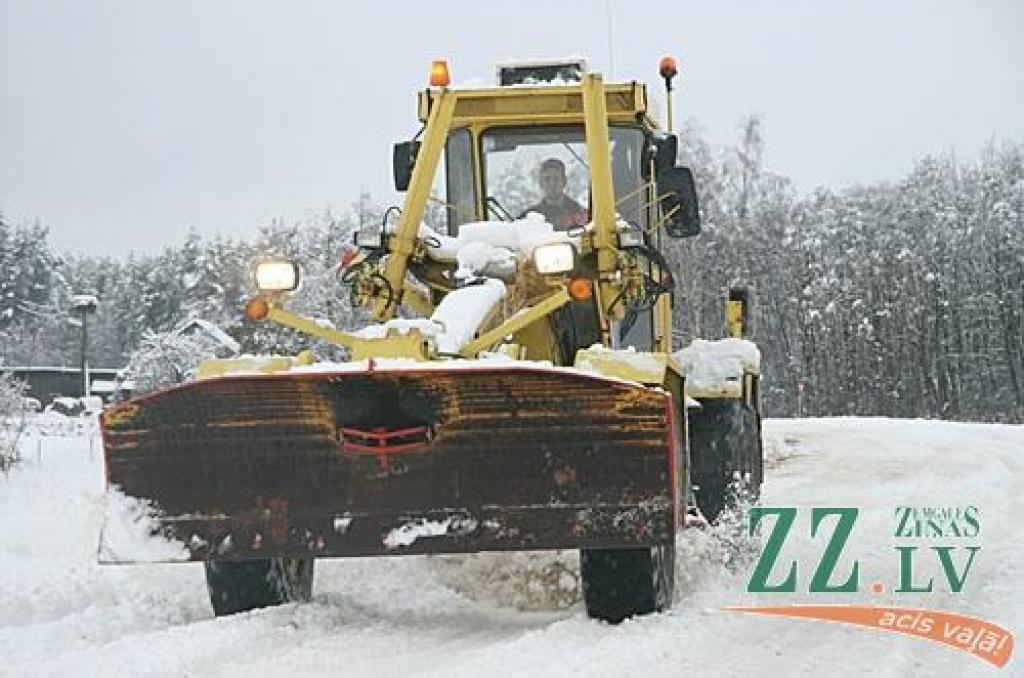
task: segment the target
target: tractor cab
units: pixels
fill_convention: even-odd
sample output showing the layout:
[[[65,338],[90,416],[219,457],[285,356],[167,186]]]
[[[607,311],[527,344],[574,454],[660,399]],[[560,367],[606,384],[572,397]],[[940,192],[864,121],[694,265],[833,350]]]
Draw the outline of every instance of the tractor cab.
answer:
[[[499,88],[449,89],[458,99],[428,200],[444,209],[443,227],[449,235],[457,236],[461,224],[489,220],[516,220],[544,202],[543,164],[564,167],[564,194],[590,217],[594,212],[590,152],[582,100],[582,81],[587,72],[585,62],[568,61],[502,65],[498,70]],[[648,113],[646,86],[638,82],[605,85],[607,144],[615,216],[645,232],[655,231],[665,213],[677,210],[665,223],[670,235],[685,236],[699,233],[695,191],[688,170],[677,168],[687,176],[683,186],[666,180],[675,168],[676,138],[660,130]],[[396,145],[393,158],[396,190],[407,191],[422,144],[418,138]],[[439,93],[428,89],[419,95],[419,116],[425,125]],[[571,228],[565,221],[553,225],[560,229]],[[444,74],[432,82],[446,82]]]
[[[436,62],[431,72],[431,87],[418,95],[418,114],[423,127],[412,140],[395,145],[393,167],[396,189],[407,193],[397,222],[386,226],[380,245],[389,258],[371,285],[365,275],[356,295],[384,320],[402,303],[429,314],[451,288],[443,282],[452,277],[431,259],[431,245],[417,249],[423,221],[448,237],[466,240],[465,226],[486,223],[547,222],[555,232],[572,235],[575,249],[571,274],[587,277],[594,294],[588,310],[578,303],[556,312],[545,311],[548,324],[584,324],[567,331],[609,347],[625,346],[666,352],[670,350],[672,274],[661,252],[663,236],[684,237],[699,233],[697,198],[690,170],[676,165],[677,137],[660,129],[649,113],[646,85],[638,82],[605,83],[600,75],[586,72],[585,63],[551,63],[499,67],[499,87],[451,88],[446,62]],[[570,365],[579,343],[568,342],[559,352],[544,350],[539,357]],[[404,285],[407,271],[432,288],[425,300]],[[506,334],[528,332],[527,343],[554,345],[538,335],[538,327],[519,327]],[[569,274],[561,281],[571,290]]]

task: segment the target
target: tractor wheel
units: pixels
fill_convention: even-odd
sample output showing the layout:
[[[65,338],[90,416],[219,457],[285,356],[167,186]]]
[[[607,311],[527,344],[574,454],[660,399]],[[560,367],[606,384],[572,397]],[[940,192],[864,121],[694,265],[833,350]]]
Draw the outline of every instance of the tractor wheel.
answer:
[[[211,602],[216,616],[223,616],[291,602],[305,602],[311,599],[314,568],[314,558],[275,558],[271,559],[240,561],[214,561],[205,563],[206,579]]]
[[[689,411],[690,434],[691,480],[695,488],[696,504],[707,521],[712,524],[725,508],[735,501],[737,491],[755,499],[759,496],[763,475],[763,457],[758,416],[750,406],[738,400],[707,399],[701,401],[701,407]]]
[[[588,616],[616,625],[629,617],[659,612],[670,608],[673,601],[675,548],[674,544],[654,547],[611,549],[580,549],[580,566],[583,594]]]

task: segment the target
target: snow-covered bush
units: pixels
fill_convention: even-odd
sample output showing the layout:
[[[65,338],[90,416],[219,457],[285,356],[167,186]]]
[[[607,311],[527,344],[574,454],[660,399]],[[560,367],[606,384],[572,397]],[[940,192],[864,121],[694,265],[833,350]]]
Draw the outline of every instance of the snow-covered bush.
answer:
[[[12,466],[19,461],[18,443],[26,427],[29,408],[25,396],[27,384],[9,374],[0,374],[0,471],[6,471]]]
[[[183,382],[194,374],[195,369],[202,360],[215,357],[217,345],[207,337],[200,335],[183,335],[177,332],[147,332],[143,336],[138,350],[133,353],[129,361],[127,373],[134,385],[134,393],[140,394]]]

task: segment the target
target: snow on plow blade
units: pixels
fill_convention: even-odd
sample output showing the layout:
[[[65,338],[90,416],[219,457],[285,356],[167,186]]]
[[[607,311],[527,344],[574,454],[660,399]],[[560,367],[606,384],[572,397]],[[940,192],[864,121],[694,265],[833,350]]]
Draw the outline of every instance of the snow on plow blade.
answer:
[[[672,542],[677,518],[675,482],[679,452],[669,396],[662,391],[565,370],[507,367],[499,368],[280,374],[209,379],[146,396],[107,409],[102,419],[110,494],[145,508],[149,535],[177,548],[135,550],[112,538],[110,512],[99,552],[103,561],[250,559],[283,556],[349,556],[648,545]]]

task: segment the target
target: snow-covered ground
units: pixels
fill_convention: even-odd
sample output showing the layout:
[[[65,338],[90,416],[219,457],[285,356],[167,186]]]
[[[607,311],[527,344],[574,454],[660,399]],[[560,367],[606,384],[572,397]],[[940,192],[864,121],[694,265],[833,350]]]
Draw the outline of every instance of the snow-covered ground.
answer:
[[[544,595],[530,597],[531,582],[524,575],[552,557],[400,558],[318,562],[314,601],[220,619],[212,617],[200,565],[97,566],[97,536],[102,509],[102,455],[94,429],[36,431],[23,442],[23,463],[0,482],[0,674],[16,676],[141,675],[305,676],[309,675],[538,676],[826,675],[921,676],[1024,675],[1024,659],[1015,656],[1001,672],[966,654],[915,638],[820,622],[750,616],[721,610],[730,605],[773,605],[794,602],[850,602],[929,607],[983,616],[1015,632],[1024,629],[1024,527],[1024,427],[871,419],[773,420],[766,424],[769,461],[763,503],[772,506],[858,506],[863,512],[835,576],[846,575],[854,558],[861,560],[861,593],[832,596],[745,594],[749,564],[726,568],[716,534],[693,530],[681,539],[674,610],[613,627],[587,620],[580,604],[524,612],[507,606],[509,602],[544,608]],[[962,594],[872,595],[869,584],[882,579],[888,592],[895,583],[892,510],[898,505],[979,507],[982,546]],[[809,514],[801,513],[782,558],[798,558],[803,591],[825,543],[809,537]]]

